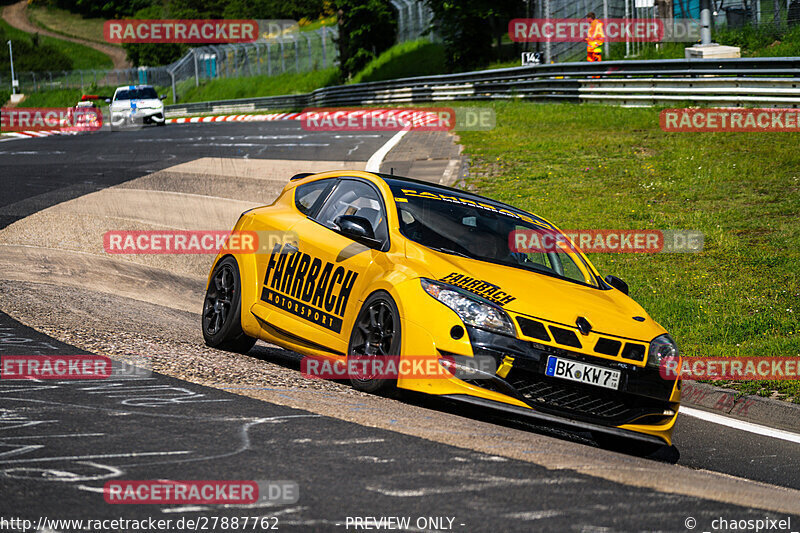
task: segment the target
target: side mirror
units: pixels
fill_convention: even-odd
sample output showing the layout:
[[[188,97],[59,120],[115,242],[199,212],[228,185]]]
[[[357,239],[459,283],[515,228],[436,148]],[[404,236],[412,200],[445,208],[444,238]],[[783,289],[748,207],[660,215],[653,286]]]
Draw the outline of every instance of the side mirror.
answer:
[[[354,215],[341,215],[334,220],[334,224],[338,227],[340,233],[348,238],[372,248],[380,248],[382,243],[374,238],[374,231],[368,219]]]
[[[110,98],[106,98],[105,100],[104,98],[105,103],[109,104],[111,103],[111,99]]]
[[[159,96],[160,101],[161,100],[165,100],[167,97],[167,95],[163,94]]]
[[[605,276],[605,282],[614,288],[627,295],[629,294],[629,289],[628,284],[621,279],[617,277],[612,275]]]

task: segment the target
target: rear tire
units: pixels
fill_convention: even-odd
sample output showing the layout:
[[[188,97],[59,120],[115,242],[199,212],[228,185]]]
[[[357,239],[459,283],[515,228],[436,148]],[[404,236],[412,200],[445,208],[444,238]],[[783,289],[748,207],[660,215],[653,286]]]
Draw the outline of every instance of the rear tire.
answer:
[[[232,257],[226,257],[217,264],[214,268],[203,305],[202,324],[203,335],[207,345],[219,349],[240,353],[246,353],[256,344],[256,339],[246,335],[241,326],[241,282],[237,261]]]
[[[401,332],[400,317],[395,302],[386,291],[378,291],[367,299],[360,310],[353,327],[348,348],[348,357],[355,355],[360,358],[378,357],[390,355],[399,355],[401,346]],[[377,379],[366,376],[362,378],[351,376],[350,381],[354,388],[361,391],[371,393],[393,389],[396,385],[396,379]]]

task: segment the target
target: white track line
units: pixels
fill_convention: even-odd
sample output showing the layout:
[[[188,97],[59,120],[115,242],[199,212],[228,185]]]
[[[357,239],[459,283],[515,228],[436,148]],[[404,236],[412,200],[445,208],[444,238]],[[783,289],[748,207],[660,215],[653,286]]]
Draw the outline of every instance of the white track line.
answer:
[[[786,431],[727,417],[717,414],[682,406],[680,406],[680,413],[709,422],[760,435],[792,442],[800,443],[800,434],[793,433]]]
[[[378,150],[371,156],[366,165],[365,171],[370,172],[379,172],[383,160],[390,150],[396,146],[403,137],[411,128],[405,128],[397,133]]]

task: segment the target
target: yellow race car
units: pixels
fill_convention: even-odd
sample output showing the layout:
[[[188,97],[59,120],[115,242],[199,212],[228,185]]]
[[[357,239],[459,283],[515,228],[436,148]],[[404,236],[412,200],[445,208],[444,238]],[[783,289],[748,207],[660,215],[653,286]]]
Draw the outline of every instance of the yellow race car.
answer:
[[[515,232],[562,232],[543,218],[476,194],[407,178],[359,171],[340,171],[294,176],[273,204],[244,212],[231,233],[288,237],[255,250],[229,249],[219,252],[209,276],[202,320],[203,337],[210,346],[246,353],[258,338],[314,358],[346,363],[351,358],[395,356],[402,361],[425,357],[439,362],[446,372],[419,372],[423,366],[405,367],[392,379],[371,372],[350,377],[354,387],[367,391],[394,386],[543,419],[592,432],[598,440],[633,440],[644,445],[669,445],[680,402],[680,380],[663,378],[659,371],[662,359],[678,357],[678,348],[667,332],[627,295],[627,286],[618,277],[602,277],[581,251],[568,246],[540,251],[521,252],[512,245]]]

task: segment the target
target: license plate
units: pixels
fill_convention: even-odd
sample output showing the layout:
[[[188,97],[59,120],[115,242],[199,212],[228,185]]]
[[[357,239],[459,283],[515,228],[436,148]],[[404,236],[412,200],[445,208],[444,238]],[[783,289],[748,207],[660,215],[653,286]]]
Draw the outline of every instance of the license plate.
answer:
[[[555,356],[549,356],[546,371],[546,375],[592,385],[616,390],[618,389],[621,375],[620,371],[567,359],[563,359]]]

